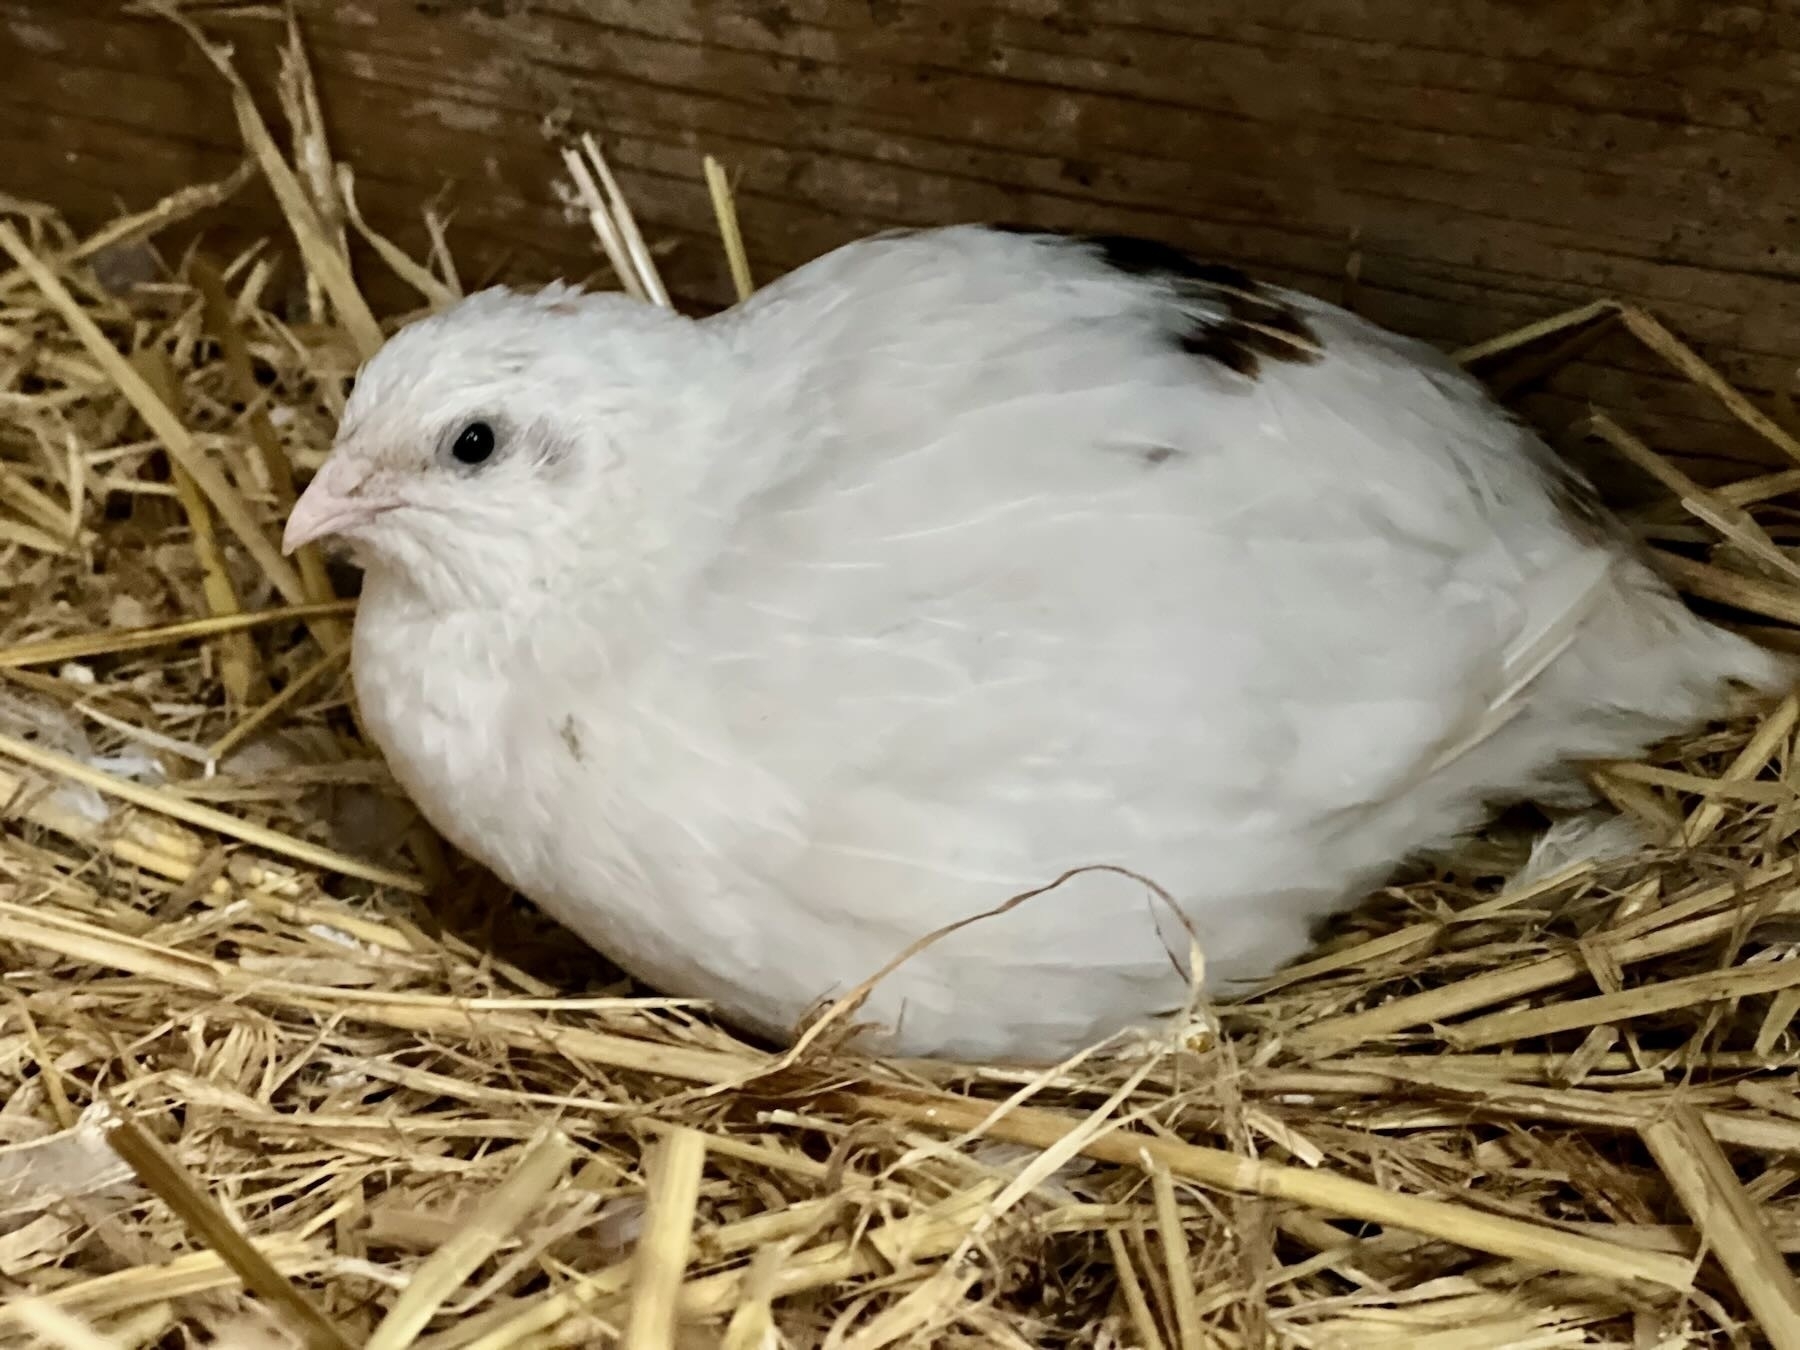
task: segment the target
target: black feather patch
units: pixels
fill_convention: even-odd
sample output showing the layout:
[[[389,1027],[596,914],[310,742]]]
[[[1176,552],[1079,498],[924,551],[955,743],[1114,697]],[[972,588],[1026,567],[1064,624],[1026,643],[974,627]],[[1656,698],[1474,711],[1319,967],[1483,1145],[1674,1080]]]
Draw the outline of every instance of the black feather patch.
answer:
[[[1092,235],[997,223],[990,228],[1006,233],[1060,239],[1089,248],[1106,266],[1129,276],[1161,279],[1170,285],[1184,311],[1175,337],[1183,351],[1254,379],[1264,359],[1307,364],[1317,360],[1323,351],[1307,321],[1277,294],[1232,265],[1203,261],[1167,243],[1125,235]],[[1190,307],[1215,311],[1204,315],[1187,312]]]

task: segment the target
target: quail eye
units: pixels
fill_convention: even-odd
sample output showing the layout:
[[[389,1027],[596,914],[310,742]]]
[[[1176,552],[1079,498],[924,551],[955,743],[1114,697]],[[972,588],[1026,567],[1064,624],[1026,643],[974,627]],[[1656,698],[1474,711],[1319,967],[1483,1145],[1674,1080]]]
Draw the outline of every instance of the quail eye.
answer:
[[[496,447],[496,435],[491,425],[483,421],[472,421],[461,429],[451,447],[451,454],[457,462],[467,465],[476,465],[484,462],[491,457]]]

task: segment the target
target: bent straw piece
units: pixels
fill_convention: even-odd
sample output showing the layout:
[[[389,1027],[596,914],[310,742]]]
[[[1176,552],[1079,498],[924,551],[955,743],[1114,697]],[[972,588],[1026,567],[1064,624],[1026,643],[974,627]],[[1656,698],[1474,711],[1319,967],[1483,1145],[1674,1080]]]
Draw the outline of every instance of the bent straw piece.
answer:
[[[124,629],[38,641],[0,650],[0,668],[21,668],[133,652],[185,641],[214,637],[279,622],[353,614],[357,602],[348,599],[314,603],[305,603],[136,629]]]
[[[1644,1127],[1642,1138],[1671,1187],[1719,1259],[1774,1350],[1800,1350],[1800,1290],[1757,1205],[1739,1181],[1734,1168],[1696,1111],[1690,1105],[1678,1103],[1661,1119]]]
[[[20,762],[84,784],[113,797],[318,868],[421,895],[426,889],[418,878],[373,864],[185,799],[165,791],[96,770],[74,758],[0,733],[0,753]]]
[[[108,376],[131,403],[172,458],[186,470],[283,596],[295,605],[307,599],[298,576],[266,536],[244,499],[196,444],[165,403],[114,346],[60,280],[41,261],[10,224],[0,220],[0,245],[24,268]]]
[[[440,280],[430,269],[415,260],[390,239],[372,227],[365,219],[356,198],[354,172],[348,164],[337,164],[336,169],[336,189],[349,223],[361,238],[371,246],[393,272],[419,293],[432,310],[447,308],[457,297],[453,289]]]

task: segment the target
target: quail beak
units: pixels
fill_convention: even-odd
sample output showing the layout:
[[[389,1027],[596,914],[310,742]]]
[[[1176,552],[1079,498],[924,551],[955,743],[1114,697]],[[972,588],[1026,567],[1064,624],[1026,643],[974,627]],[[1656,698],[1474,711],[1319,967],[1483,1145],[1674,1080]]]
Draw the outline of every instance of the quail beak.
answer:
[[[336,455],[328,458],[296,503],[286,523],[282,544],[285,555],[313,541],[355,529],[398,503],[368,494],[363,469],[352,460]]]

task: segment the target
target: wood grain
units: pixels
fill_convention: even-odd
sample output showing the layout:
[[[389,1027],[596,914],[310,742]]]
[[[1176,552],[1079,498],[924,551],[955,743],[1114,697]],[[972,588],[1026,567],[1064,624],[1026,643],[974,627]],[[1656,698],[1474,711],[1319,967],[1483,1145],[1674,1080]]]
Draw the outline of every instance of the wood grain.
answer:
[[[601,131],[647,230],[679,244],[667,267],[673,289],[692,305],[728,302],[730,280],[713,235],[700,156],[711,151],[734,170],[749,255],[764,279],[873,228],[989,218],[1154,234],[1352,305],[1388,325],[1454,346],[1605,293],[1646,303],[1762,402],[1792,379],[1800,334],[1800,12],[1779,0],[1625,0],[1602,7],[1541,0],[1368,0],[990,0],[957,4],[881,0],[302,0],[300,8],[337,151],[357,168],[363,203],[377,226],[416,246],[418,204],[441,193],[456,210],[452,238],[472,277],[532,278],[597,269],[591,238],[565,215],[551,187],[559,169],[543,120]],[[0,0],[2,188],[62,205],[83,225],[230,166],[239,156],[224,90],[178,32],[105,0]],[[1555,430],[1599,400],[1706,482],[1768,457],[1744,431],[1619,333],[1528,396],[1527,410]],[[274,117],[270,26],[224,23]],[[225,236],[272,228],[269,202],[243,198]],[[361,269],[377,298],[402,304],[406,293],[368,259]]]

